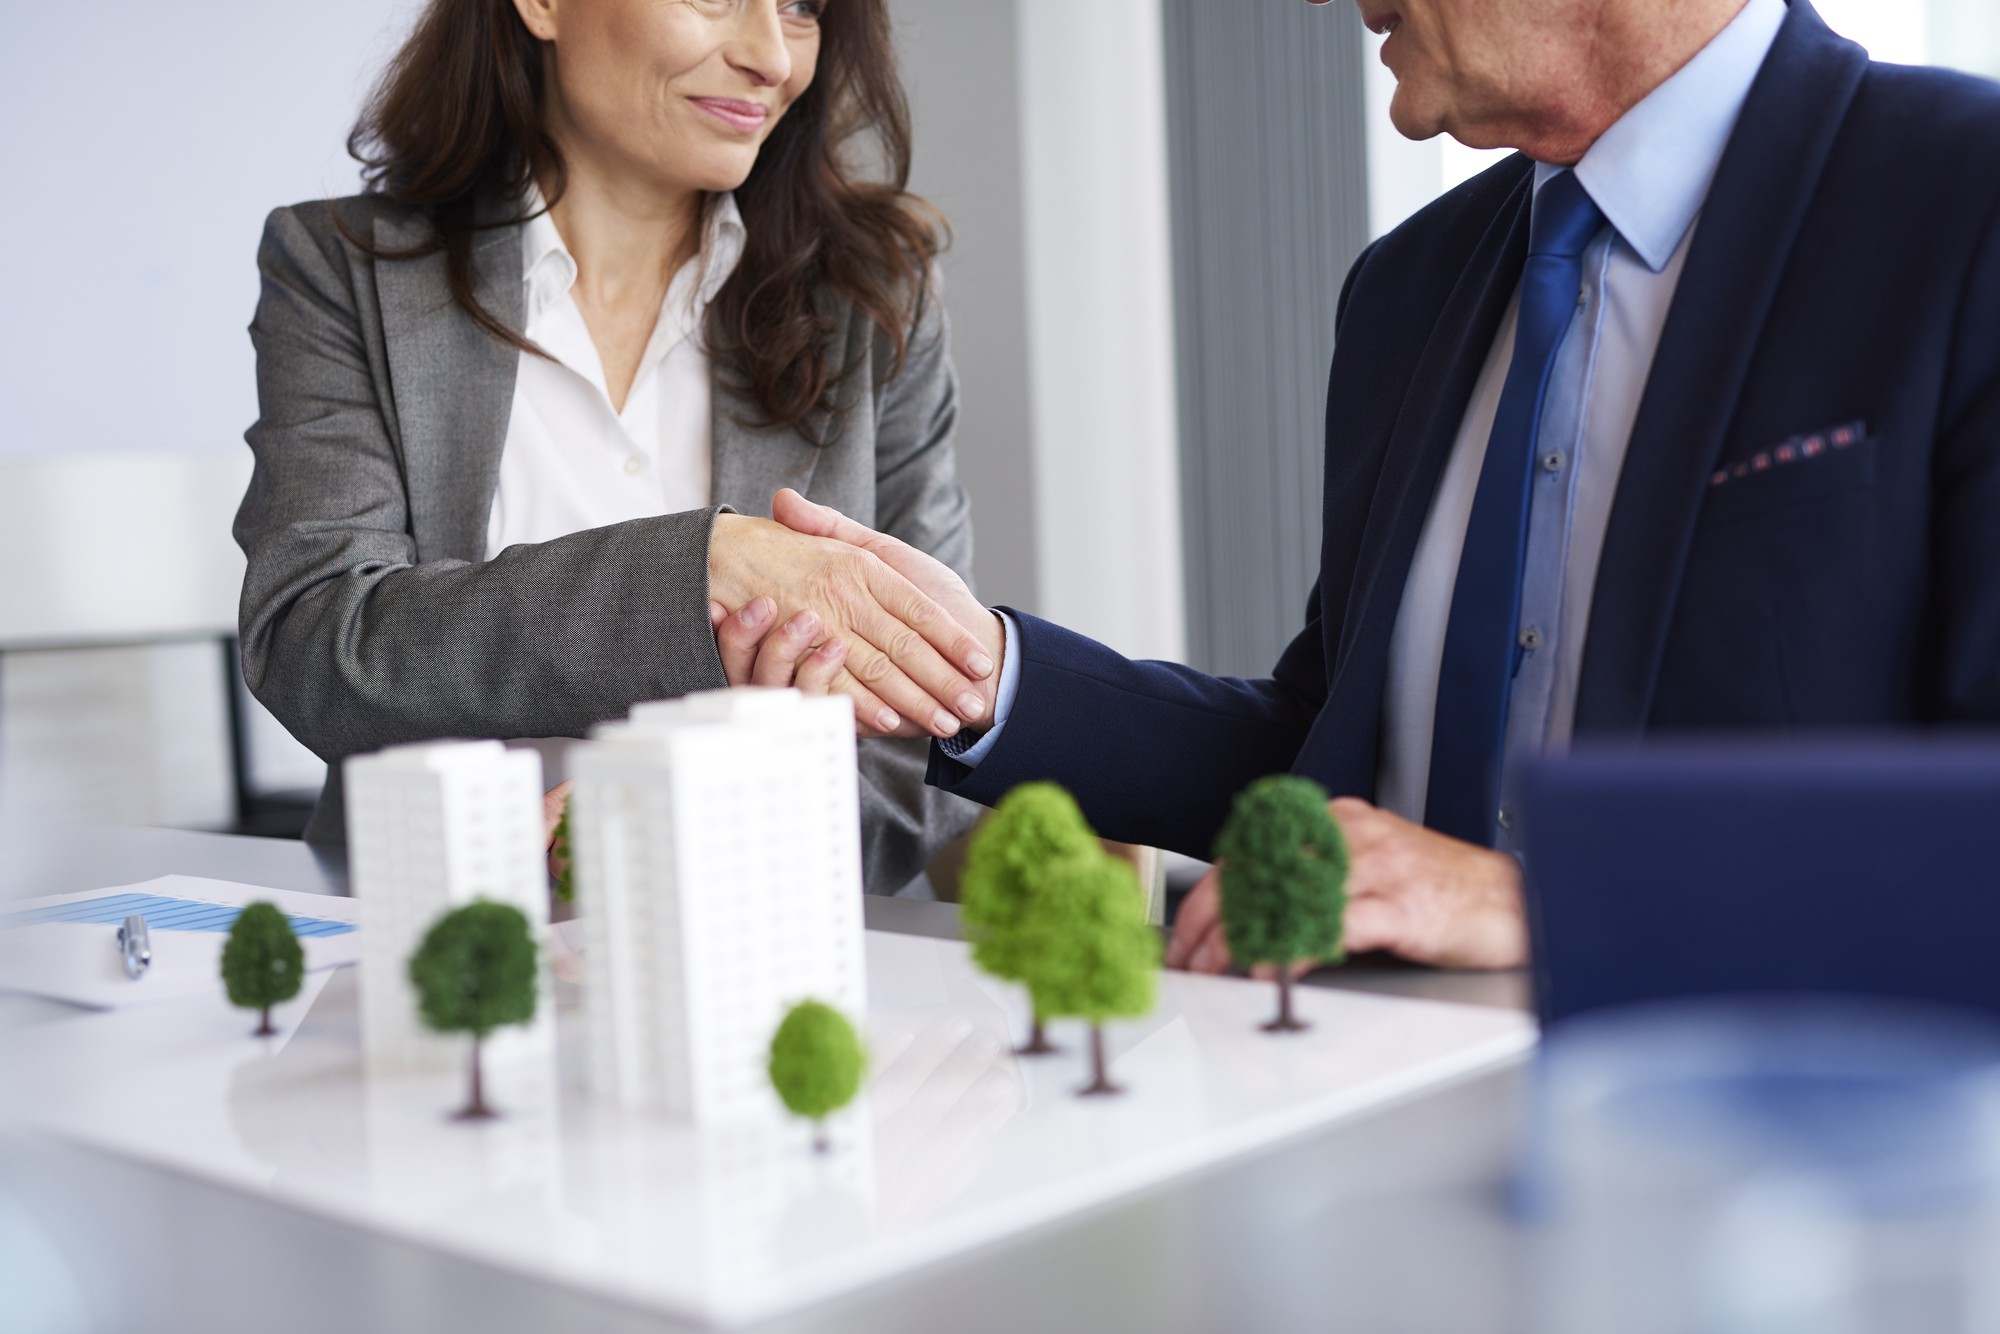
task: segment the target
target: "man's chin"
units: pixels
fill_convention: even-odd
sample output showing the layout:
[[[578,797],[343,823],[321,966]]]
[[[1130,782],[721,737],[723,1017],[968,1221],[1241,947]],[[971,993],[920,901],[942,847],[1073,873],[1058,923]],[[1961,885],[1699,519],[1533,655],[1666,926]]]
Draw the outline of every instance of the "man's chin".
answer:
[[[1434,98],[1429,97],[1419,81],[1403,79],[1398,82],[1389,110],[1391,123],[1400,135],[1414,141],[1427,141],[1445,132],[1445,120],[1442,109]]]

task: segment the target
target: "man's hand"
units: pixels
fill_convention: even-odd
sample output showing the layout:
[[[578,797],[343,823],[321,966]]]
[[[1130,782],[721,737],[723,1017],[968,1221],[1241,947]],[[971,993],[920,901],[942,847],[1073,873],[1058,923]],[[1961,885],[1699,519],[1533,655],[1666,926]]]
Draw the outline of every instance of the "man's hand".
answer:
[[[773,496],[775,519],[802,537],[841,543],[871,557],[939,606],[974,639],[995,670],[976,686],[978,716],[991,717],[1006,640],[998,617],[981,606],[954,571],[926,553],[863,526],[835,510],[814,504],[788,488]],[[753,603],[731,616],[718,602],[710,608],[725,669],[732,684],[793,685],[812,694],[845,688],[840,678],[839,639],[828,639],[809,611],[779,624],[774,603]],[[870,713],[856,706],[863,734],[915,736],[922,732],[906,724],[896,730],[869,726]],[[969,704],[958,711],[968,721],[975,720]]]
[[[1511,857],[1439,834],[1353,798],[1336,798],[1329,807],[1347,839],[1351,857],[1344,941],[1349,952],[1385,950],[1416,962],[1449,968],[1496,969],[1523,966],[1528,955],[1518,866]],[[1232,966],[1220,919],[1220,870],[1211,870],[1182,903],[1167,956],[1169,966],[1217,974]]]
[[[711,612],[730,684],[780,684],[784,654],[795,648],[790,664],[796,671],[811,666],[808,683],[821,678],[854,699],[860,726],[880,733],[921,730],[941,737],[956,734],[961,724],[989,717],[996,685],[997,654],[866,543],[846,540],[844,534],[803,532],[776,522],[726,514],[717,516],[710,551]],[[832,640],[843,645],[808,664],[799,660]],[[774,641],[768,661],[760,662],[767,639]]]

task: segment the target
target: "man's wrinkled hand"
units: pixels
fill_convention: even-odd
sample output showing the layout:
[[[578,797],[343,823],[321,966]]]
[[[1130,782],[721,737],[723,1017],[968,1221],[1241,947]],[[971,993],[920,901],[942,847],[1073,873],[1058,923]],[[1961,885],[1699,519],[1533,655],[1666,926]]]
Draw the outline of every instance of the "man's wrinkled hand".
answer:
[[[873,557],[941,608],[973,639],[995,670],[974,685],[979,717],[991,718],[1005,647],[1005,633],[996,614],[983,607],[953,570],[923,551],[864,526],[833,509],[813,503],[789,488],[772,497],[773,519],[801,536],[843,543]],[[733,684],[790,684],[813,693],[825,689],[827,665],[813,661],[814,635],[809,627],[791,622],[779,625],[773,610],[756,616],[754,605],[728,617],[719,604],[711,610],[717,622],[718,646]],[[918,735],[918,730],[905,726],[892,735]],[[961,716],[974,722],[972,710],[960,709]]]
[[[954,735],[963,723],[989,718],[998,659],[948,611],[865,544],[806,532],[774,521],[718,514],[710,545],[711,616],[727,679],[732,685],[791,684],[843,692],[854,700],[859,727],[878,733]]]
[[[1440,834],[1354,798],[1336,798],[1329,807],[1345,836],[1351,856],[1344,941],[1348,952],[1386,951],[1413,961],[1447,968],[1498,969],[1522,966],[1527,961],[1527,940],[1518,865],[1512,857]],[[1208,974],[1226,971],[1233,965],[1221,922],[1220,868],[1209,871],[1182,904],[1167,953],[1168,965]],[[1311,968],[1308,963],[1294,966],[1295,973]]]

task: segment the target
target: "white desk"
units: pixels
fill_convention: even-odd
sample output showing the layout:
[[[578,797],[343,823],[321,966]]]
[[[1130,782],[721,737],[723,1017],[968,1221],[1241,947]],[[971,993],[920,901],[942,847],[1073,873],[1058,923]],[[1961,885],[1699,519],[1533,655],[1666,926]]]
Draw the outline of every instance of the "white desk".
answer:
[[[1509,1117],[1512,1075],[1473,1080],[1209,1169],[1184,1161],[1135,1196],[1127,1183],[1050,1193],[1031,1151],[964,1187],[966,1135],[928,1136],[932,1157],[874,1174],[873,1199],[845,1190],[836,1159],[829,1189],[807,1188],[804,1230],[746,1214],[763,1235],[845,1250],[790,1292],[773,1273],[752,1274],[740,1316],[793,1308],[762,1327],[787,1329],[1150,1328],[1282,1327],[1342,1310],[1361,1328],[1508,1328],[1518,1307],[1502,1257],[1515,1246],[1493,1186]],[[62,1149],[14,1165],[25,1194],[65,1232],[129,1272],[116,1329],[267,1329],[274,1301],[288,1328],[677,1329],[673,1312],[702,1309],[660,1273],[626,1288],[588,1281],[592,1265],[643,1274],[630,1249],[672,1222],[656,1191],[597,1181],[626,1212],[616,1218],[530,1204],[529,1214],[579,1223],[582,1233],[545,1228],[512,1253],[453,1243],[443,1222],[424,1240],[335,1208],[294,1209],[272,1183],[346,1180],[369,1114],[404,1118],[403,1145],[436,1143],[375,1176],[374,1192],[418,1197],[452,1155],[483,1152],[436,1117],[456,1090],[412,1088],[409,1100],[373,1113],[361,1100],[286,1099],[352,1054],[337,990],[283,1056],[221,1090],[239,1120],[232,1153],[252,1143],[251,1166],[271,1173],[263,1190],[222,1187],[126,1154]],[[1032,1067],[1009,1099],[999,1096],[981,1115],[1013,1128],[971,1145],[974,1164],[1001,1140],[1033,1151],[1034,1137],[1017,1134],[1039,1114],[1095,1117],[1105,1130],[1100,1179],[1143,1153],[1160,1118],[1228,1125],[1231,1109],[1196,1106],[1214,1082],[1175,1083],[1171,1016],[1149,1034],[1135,1025],[1136,1058],[1155,1042],[1155,1066],[1130,1068],[1135,1091],[1124,1104],[1077,1104],[1066,1096],[1075,1070]],[[170,871],[227,876],[307,888],[330,879],[303,849],[190,836],[121,834],[75,847],[85,883],[107,884]],[[520,1209],[553,1181],[577,1193],[578,1141],[532,1134],[538,1107],[531,1096],[511,1133],[515,1192],[469,1213],[471,1231],[494,1230],[495,1209]],[[1174,977],[1169,1007],[1235,1006],[1225,1029],[1267,1004],[1265,989]],[[948,978],[956,948],[878,936],[875,949],[900,976]],[[876,900],[870,917],[939,930],[950,909]],[[911,1270],[869,1254],[884,1232],[946,1258]],[[879,997],[877,1043],[892,1038],[917,996]],[[1306,999],[1322,1019],[1378,1002],[1316,991]],[[992,1208],[953,1213],[950,1203],[997,1193],[1016,1213],[996,1230]],[[0,891],[75,889],[44,865],[27,886],[0,874]],[[849,1291],[857,1262],[895,1275]],[[36,1024],[45,1042],[66,1027],[81,1041],[81,1020]],[[982,1001],[995,1024],[1007,1022],[1004,997]],[[130,1298],[150,1291],[157,1305],[136,1311]],[[1340,1027],[1326,1024],[1316,1041],[1340,1041]],[[862,1212],[838,1215],[843,1192]],[[802,1156],[783,1169],[817,1170]]]

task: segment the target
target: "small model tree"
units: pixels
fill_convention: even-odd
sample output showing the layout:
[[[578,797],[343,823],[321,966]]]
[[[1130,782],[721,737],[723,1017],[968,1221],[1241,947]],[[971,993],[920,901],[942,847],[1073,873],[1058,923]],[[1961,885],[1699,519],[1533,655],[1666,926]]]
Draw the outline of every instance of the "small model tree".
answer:
[[[1269,964],[1276,970],[1279,1002],[1278,1016],[1263,1028],[1268,1032],[1296,1032],[1307,1028],[1293,1014],[1291,965],[1305,959],[1337,964],[1343,956],[1343,931],[1349,852],[1341,830],[1329,812],[1329,796],[1316,782],[1281,774],[1256,781],[1239,795],[1213,849],[1221,866],[1221,919],[1232,957],[1246,964]]]
[[[1132,865],[1093,846],[1050,867],[1022,942],[1027,980],[1038,1015],[1082,1018],[1089,1022],[1093,1080],[1078,1092],[1084,1097],[1122,1092],[1108,1078],[1102,1026],[1111,1019],[1141,1016],[1152,1008],[1161,952],[1160,938],[1147,921],[1145,899]]]
[[[456,1120],[485,1120],[496,1115],[485,1101],[481,1058],[483,1040],[500,1026],[530,1023],[536,1010],[536,946],[526,917],[513,906],[481,901],[448,912],[430,928],[409,965],[409,977],[418,994],[422,1019],[437,1032],[471,1034],[470,1099]]]
[[[865,1051],[853,1027],[839,1011],[820,1002],[807,1000],[792,1007],[772,1038],[768,1065],[769,1077],[782,1102],[792,1113],[815,1122],[815,1151],[825,1153],[828,1147],[824,1119],[848,1104],[859,1090],[866,1063]]]
[[[271,1021],[271,1007],[296,996],[301,988],[304,971],[303,950],[285,914],[270,902],[257,902],[246,907],[234,920],[221,956],[221,973],[229,1000],[235,1006],[260,1010],[261,1018],[255,1036],[270,1036],[276,1031]]]
[[[549,860],[554,873],[556,895],[564,903],[574,902],[574,863],[571,842],[571,801],[565,800],[563,811],[551,840]]]
[[[1054,869],[1069,858],[1101,851],[1097,838],[1069,793],[1054,784],[1038,782],[1013,788],[971,838],[960,886],[961,912],[975,963],[992,976],[1012,982],[1026,982],[1031,954],[1024,944],[1034,922],[1033,905]],[[1038,1007],[1033,1014],[1030,1037],[1018,1055],[1048,1054],[1057,1050],[1046,1040],[1045,1015]]]

